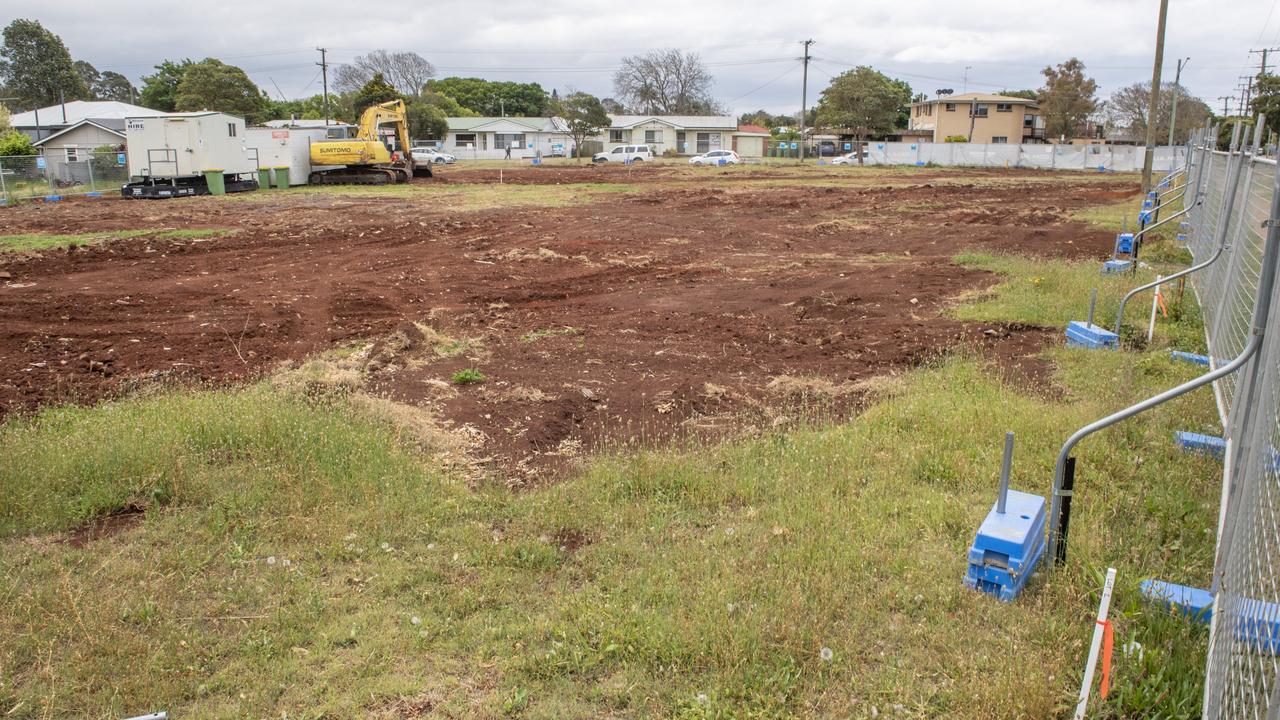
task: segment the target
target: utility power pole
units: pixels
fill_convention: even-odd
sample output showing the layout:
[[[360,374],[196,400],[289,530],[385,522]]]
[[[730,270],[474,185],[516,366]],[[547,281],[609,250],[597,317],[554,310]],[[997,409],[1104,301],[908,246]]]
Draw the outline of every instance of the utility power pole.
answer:
[[[1150,190],[1151,186],[1155,139],[1155,132],[1164,48],[1166,23],[1168,6],[1168,0],[1160,0],[1154,62],[1149,105],[1144,158],[1142,188],[1144,192]]]
[[[1168,139],[1168,145],[1173,147],[1176,122],[1176,113],[1178,100],[1180,92],[1180,77],[1182,70],[1189,61],[1190,57],[1178,60],[1173,91],[1170,125]]]
[[[803,163],[806,155],[805,132],[805,127],[807,107],[807,71],[811,57],[809,53],[809,47],[815,42],[811,39],[802,41],[804,48],[802,82],[802,104],[799,121],[800,135],[800,159]]]
[[[965,66],[964,71],[962,90],[962,94],[967,93],[967,79],[969,71],[972,69],[972,66]]]
[[[323,86],[323,99],[325,119],[326,126],[330,124],[330,113],[329,100],[327,86],[327,50],[324,48],[316,48],[321,53],[322,59],[320,63],[316,63],[322,68]]]
[[[1223,108],[1222,117],[1228,117],[1230,114],[1229,107],[1229,103],[1235,96],[1220,96],[1217,98],[1223,102]]]
[[[1267,59],[1270,52],[1280,51],[1280,48],[1265,48],[1258,50],[1249,50],[1250,54],[1261,54],[1261,61],[1259,77],[1263,76],[1267,74]]]

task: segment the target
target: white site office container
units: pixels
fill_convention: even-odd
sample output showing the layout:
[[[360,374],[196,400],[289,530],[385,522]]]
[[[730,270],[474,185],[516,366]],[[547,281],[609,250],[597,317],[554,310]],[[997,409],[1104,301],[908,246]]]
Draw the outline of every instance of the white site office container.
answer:
[[[150,117],[126,118],[127,163],[130,176],[145,178],[169,178],[199,176],[206,170],[220,169],[226,174],[255,174],[258,164],[246,142],[245,123],[243,118],[219,112],[204,111],[198,112],[173,113]]]
[[[323,127],[306,128],[288,127],[281,128],[263,127],[249,127],[246,136],[251,156],[255,150],[258,162],[260,168],[289,167],[289,185],[304,185],[308,183],[312,168],[310,160],[310,149],[312,141],[320,141],[329,136],[329,130]],[[332,126],[336,129],[343,126]]]

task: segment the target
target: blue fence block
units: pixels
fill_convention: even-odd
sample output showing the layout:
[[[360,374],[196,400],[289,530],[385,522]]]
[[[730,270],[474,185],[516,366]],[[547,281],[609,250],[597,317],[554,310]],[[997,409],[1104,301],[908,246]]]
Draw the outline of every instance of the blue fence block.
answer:
[[[1099,326],[1079,321],[1071,321],[1065,332],[1067,345],[1071,347],[1079,347],[1092,349],[1109,348],[1118,348],[1118,335]]]
[[[1140,224],[1145,225],[1151,222],[1154,210],[1150,209],[1142,209],[1138,215],[1138,220]]]
[[[1213,613],[1213,596],[1205,590],[1159,580],[1147,579],[1140,583],[1140,592],[1150,600],[1161,603],[1170,608],[1178,610],[1189,617],[1207,625],[1210,621]]]
[[[1211,362],[1209,356],[1173,350],[1171,352],[1171,359],[1177,361],[1183,361],[1205,366],[1210,366]]]
[[[1121,273],[1129,271],[1132,266],[1132,260],[1124,259],[1113,259],[1104,262],[1101,274],[1110,274]]]
[[[1117,235],[1115,246],[1115,252],[1119,254],[1131,254],[1133,251],[1134,237],[1134,233],[1125,232]]]
[[[1045,499],[1039,496],[1010,489],[1004,513],[998,513],[994,504],[975,535],[975,540],[968,553],[967,570],[964,579],[966,587],[991,594],[1003,601],[1012,601],[1021,592],[1043,554],[1045,543]]]
[[[58,195],[48,195],[43,197],[43,200],[47,202],[54,202],[62,200],[62,196]]]
[[[1223,438],[1184,431],[1175,431],[1175,441],[1187,452],[1196,452],[1214,457],[1221,460],[1225,453],[1226,443]]]
[[[102,193],[98,191],[94,191],[85,193],[85,197],[101,197]]]

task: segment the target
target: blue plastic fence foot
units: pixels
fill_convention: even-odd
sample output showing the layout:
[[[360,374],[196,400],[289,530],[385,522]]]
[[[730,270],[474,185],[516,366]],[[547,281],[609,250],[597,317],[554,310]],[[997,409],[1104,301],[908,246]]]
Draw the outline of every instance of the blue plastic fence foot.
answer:
[[[1209,357],[1205,355],[1172,350],[1171,353],[1171,360],[1188,362],[1204,366],[1210,366],[1211,362]]]
[[[1183,450],[1211,456],[1221,460],[1225,454],[1226,443],[1223,438],[1184,431],[1175,431],[1175,440]]]
[[[1129,271],[1132,266],[1133,261],[1126,259],[1114,259],[1105,261],[1101,273],[1106,274],[1123,273]]]
[[[51,202],[58,201],[62,200],[62,196],[58,195],[50,195],[42,197],[45,202]]]
[[[1105,348],[1118,349],[1118,335],[1099,326],[1081,321],[1071,321],[1066,330],[1066,342],[1069,347],[1078,347],[1092,349],[1100,349]]]
[[[101,197],[102,193],[98,191],[94,191],[85,193],[85,197]]]
[[[968,553],[968,566],[964,581],[966,587],[992,595],[1005,602],[1011,602],[1021,593],[1043,554],[1045,547],[1045,499],[1040,496],[1009,489],[1005,513],[998,513],[995,503],[976,533],[975,540]]]
[[[1206,625],[1210,622],[1213,612],[1213,596],[1206,590],[1159,580],[1147,579],[1140,582],[1140,591],[1149,600],[1160,603]]]
[[[1115,246],[1115,254],[1131,254],[1133,251],[1134,233],[1125,232],[1117,235]]]

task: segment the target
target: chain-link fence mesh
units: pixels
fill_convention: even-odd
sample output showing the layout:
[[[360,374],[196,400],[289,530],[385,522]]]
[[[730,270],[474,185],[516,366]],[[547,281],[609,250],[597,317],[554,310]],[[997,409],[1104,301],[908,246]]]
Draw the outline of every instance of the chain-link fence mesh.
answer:
[[[1001,168],[1025,168],[1059,170],[1134,172],[1142,171],[1145,151],[1143,147],[1110,145],[1062,145],[1040,144],[913,142],[868,141],[861,143],[862,165],[959,166]],[[839,157],[851,157],[856,165],[858,143],[846,140],[810,140],[805,143],[805,156],[833,162]],[[1186,163],[1186,147],[1156,147],[1152,167],[1159,172],[1172,172]],[[800,141],[769,140],[765,145],[765,158],[800,158]]]
[[[1280,717],[1280,661],[1280,452],[1280,319],[1280,293],[1264,256],[1277,251],[1274,224],[1280,216],[1277,163],[1248,151],[1226,152],[1213,149],[1213,131],[1203,131],[1192,142],[1187,174],[1187,199],[1200,199],[1188,216],[1186,239],[1196,264],[1213,261],[1190,278],[1202,306],[1211,365],[1217,369],[1244,353],[1266,320],[1262,344],[1246,364],[1214,385],[1228,445],[1224,460],[1223,494],[1213,588],[1215,598],[1203,705],[1206,719]]]
[[[56,155],[10,156],[0,157],[0,200],[10,204],[28,199],[116,192],[129,180],[124,152],[103,152],[95,153],[84,151],[73,155],[60,152]]]

